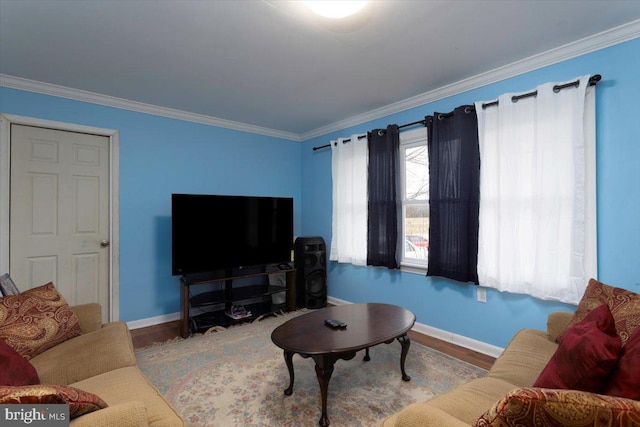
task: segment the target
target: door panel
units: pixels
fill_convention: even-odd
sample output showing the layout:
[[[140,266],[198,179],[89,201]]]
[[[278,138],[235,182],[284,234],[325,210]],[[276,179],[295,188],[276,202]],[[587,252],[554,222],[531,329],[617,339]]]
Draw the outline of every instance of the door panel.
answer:
[[[22,291],[52,281],[71,305],[98,301],[103,307],[103,320],[107,320],[109,309],[109,246],[101,247],[101,242],[109,239],[109,137],[19,125],[11,125],[11,138],[10,273]]]

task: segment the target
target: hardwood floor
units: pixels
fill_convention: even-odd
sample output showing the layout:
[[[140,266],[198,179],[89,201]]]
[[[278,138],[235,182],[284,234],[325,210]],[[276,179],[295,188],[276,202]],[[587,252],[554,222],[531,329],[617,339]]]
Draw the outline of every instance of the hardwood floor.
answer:
[[[495,358],[428,336],[413,331],[409,331],[409,338],[413,341],[432,348],[436,350],[485,369],[489,369],[494,364]],[[148,346],[152,344],[166,341],[175,338],[179,336],[179,322],[175,321],[158,325],[137,329],[131,331],[134,347],[136,349]]]
[[[412,331],[411,330],[408,334],[411,340],[456,358],[475,365],[484,369],[490,369],[495,361],[494,357],[479,353],[472,350],[449,343],[445,341]]]
[[[180,336],[179,327],[179,321],[170,322],[148,327],[130,330],[131,332],[134,349],[137,349],[149,346],[155,343],[160,343]]]

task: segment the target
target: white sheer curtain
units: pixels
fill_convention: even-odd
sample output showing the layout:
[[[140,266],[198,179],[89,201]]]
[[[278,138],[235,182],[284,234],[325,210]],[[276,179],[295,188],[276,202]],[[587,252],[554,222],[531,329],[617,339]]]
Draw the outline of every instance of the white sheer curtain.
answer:
[[[331,141],[332,155],[332,177],[333,199],[332,222],[332,235],[330,251],[330,260],[358,265],[366,265],[367,257],[367,194],[368,146],[366,137],[359,139],[357,135],[353,135],[349,138],[341,138],[336,141]],[[351,139],[346,143],[342,143],[346,139]]]
[[[578,302],[590,277],[596,277],[595,222],[595,140],[594,87],[588,87],[589,75],[578,78],[580,85],[555,92],[554,85],[563,83],[548,83],[537,87],[537,96],[512,101],[513,93],[499,96],[499,105],[482,109],[483,102],[476,103],[481,161],[478,267],[479,285],[516,293],[525,293],[538,298],[573,303]]]

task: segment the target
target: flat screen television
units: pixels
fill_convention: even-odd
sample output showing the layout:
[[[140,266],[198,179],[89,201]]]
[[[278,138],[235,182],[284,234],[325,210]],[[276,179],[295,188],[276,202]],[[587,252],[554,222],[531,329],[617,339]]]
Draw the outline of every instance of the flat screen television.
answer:
[[[289,262],[293,245],[293,198],[186,194],[172,194],[172,275],[184,275],[253,266]]]

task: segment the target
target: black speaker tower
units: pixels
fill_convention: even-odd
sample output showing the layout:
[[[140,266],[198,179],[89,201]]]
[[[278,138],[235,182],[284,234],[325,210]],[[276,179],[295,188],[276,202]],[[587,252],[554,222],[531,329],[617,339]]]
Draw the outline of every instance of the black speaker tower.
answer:
[[[294,265],[296,269],[296,303],[299,308],[304,307],[314,309],[325,307],[327,302],[326,250],[326,246],[322,237],[298,237],[294,243]]]

